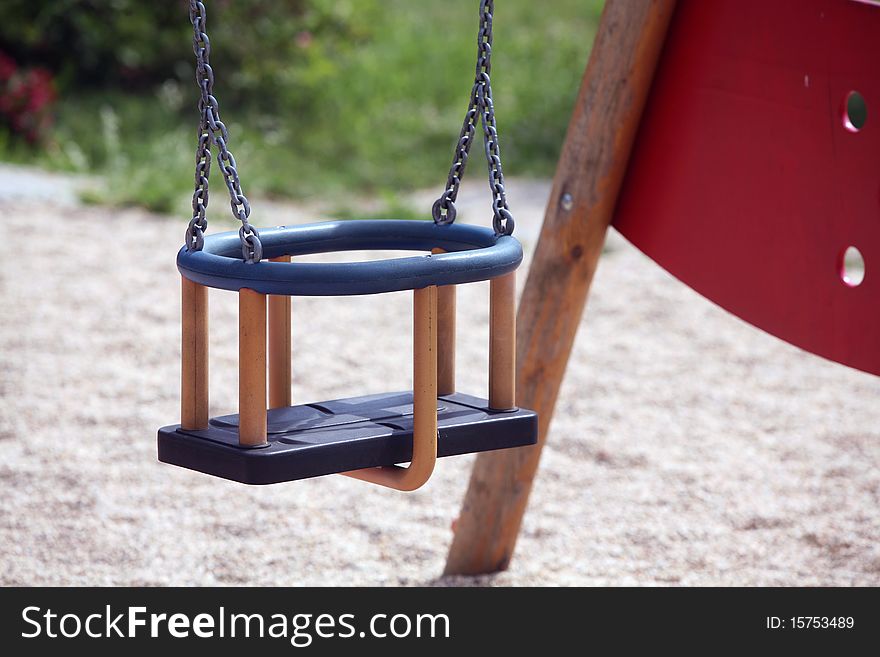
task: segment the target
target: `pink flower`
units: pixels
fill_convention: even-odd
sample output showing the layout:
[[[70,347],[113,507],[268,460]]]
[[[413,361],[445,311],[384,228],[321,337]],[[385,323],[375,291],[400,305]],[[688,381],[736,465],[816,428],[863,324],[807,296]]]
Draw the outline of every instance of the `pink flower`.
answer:
[[[13,59],[1,52],[0,53],[0,82],[4,82],[10,79],[16,71],[18,67],[17,66]]]
[[[57,97],[57,93],[52,75],[48,70],[40,68],[22,69],[7,55],[0,53],[0,120],[8,125],[13,131],[22,135],[30,142],[38,142],[52,126],[52,107]]]

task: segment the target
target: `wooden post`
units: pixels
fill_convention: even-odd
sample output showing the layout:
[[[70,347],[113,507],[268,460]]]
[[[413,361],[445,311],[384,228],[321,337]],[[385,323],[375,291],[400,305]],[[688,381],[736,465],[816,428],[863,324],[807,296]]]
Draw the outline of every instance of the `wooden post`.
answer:
[[[675,4],[674,0],[607,0],[566,138],[539,240],[518,311],[517,402],[539,412],[539,442],[536,446],[478,454],[444,572],[451,574],[474,574],[503,570],[509,566],[557,396],[620,187]]]
[[[516,407],[515,388],[516,365],[516,271],[493,279],[490,283],[490,337],[489,370],[489,408],[496,410],[508,410]]]
[[[268,299],[268,346],[269,408],[279,408],[291,406],[292,402],[291,387],[291,297],[284,295],[270,295]],[[270,260],[274,262],[290,262],[290,256],[280,256]]]
[[[255,446],[264,444],[267,440],[266,350],[266,295],[247,289],[240,289],[239,294],[239,441],[240,445]]]
[[[456,285],[438,287],[437,314],[437,339],[438,343],[437,348],[438,371],[437,376],[437,392],[438,396],[453,394],[456,389],[455,377],[456,345]],[[434,248],[431,253],[444,253],[444,249]]]
[[[413,491],[428,481],[436,464],[437,448],[437,286],[414,290],[413,357],[413,455],[408,467],[390,466],[376,467],[342,473],[348,476],[403,491]]]
[[[209,391],[208,374],[208,288],[182,277],[181,290],[181,428],[195,430],[207,428],[209,419],[208,408]]]

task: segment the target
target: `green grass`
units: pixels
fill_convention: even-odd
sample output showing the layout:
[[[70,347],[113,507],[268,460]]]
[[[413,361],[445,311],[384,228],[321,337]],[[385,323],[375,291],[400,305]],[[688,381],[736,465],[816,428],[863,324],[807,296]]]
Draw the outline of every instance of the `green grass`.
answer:
[[[257,98],[242,106],[224,105],[224,86],[235,79],[236,71],[216,70],[216,90],[247,195],[298,199],[320,196],[331,198],[339,216],[354,216],[356,198],[370,193],[384,199],[383,215],[425,216],[402,206],[400,194],[423,186],[443,186],[472,81],[475,52],[476,0],[451,0],[429,3],[388,0],[380,3],[357,3],[358,19],[365,23],[365,37],[340,52],[322,55],[290,74],[297,82],[270,103]],[[187,214],[194,156],[195,85],[170,79],[155,95],[131,96],[117,90],[69,93],[61,100],[53,142],[42,152],[31,152],[5,137],[0,137],[0,159],[100,174],[101,183],[86,193],[86,200],[117,205],[140,205],[156,211]],[[551,175],[601,9],[601,1],[558,0],[549,7],[531,0],[504,0],[497,3],[492,78],[506,175]],[[225,189],[213,166],[211,215],[226,211]],[[486,174],[480,146],[474,148],[468,175],[482,179]],[[307,104],[278,102],[298,86],[310,90]],[[298,109],[265,112],[264,104]],[[242,26],[241,39],[248,39],[247,25]],[[212,42],[215,51],[223,48],[223,42]]]
[[[345,220],[354,219],[388,219],[423,220],[429,217],[429,208],[414,208],[409,205],[395,192],[384,190],[378,194],[378,204],[371,203],[369,209],[364,209],[358,205],[349,202],[335,203],[329,213],[333,218]]]

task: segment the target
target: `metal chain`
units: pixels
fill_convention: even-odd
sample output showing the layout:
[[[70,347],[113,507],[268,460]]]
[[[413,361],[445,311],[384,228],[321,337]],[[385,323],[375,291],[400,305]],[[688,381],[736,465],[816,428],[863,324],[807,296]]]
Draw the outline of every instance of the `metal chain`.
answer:
[[[189,0],[190,19],[194,30],[193,48],[197,63],[195,77],[201,93],[198,107],[201,114],[198,131],[198,143],[196,151],[195,186],[192,203],[193,213],[186,235],[186,247],[191,250],[202,250],[207,224],[206,212],[209,196],[208,187],[211,159],[211,143],[217,146],[217,164],[222,172],[230,197],[232,213],[241,223],[239,232],[244,260],[250,263],[260,262],[262,255],[262,246],[257,229],[249,223],[250,204],[243,192],[234,156],[228,148],[229,136],[227,127],[220,119],[218,100],[213,95],[214,74],[210,64],[211,45],[206,30],[206,7],[200,0]]]
[[[457,214],[455,204],[475,134],[478,116],[482,124],[485,150],[489,171],[489,183],[493,198],[493,227],[497,235],[511,235],[516,224],[509,208],[505,188],[490,80],[494,0],[480,0],[480,22],[475,80],[444,192],[432,207],[432,214],[436,224],[452,224]]]

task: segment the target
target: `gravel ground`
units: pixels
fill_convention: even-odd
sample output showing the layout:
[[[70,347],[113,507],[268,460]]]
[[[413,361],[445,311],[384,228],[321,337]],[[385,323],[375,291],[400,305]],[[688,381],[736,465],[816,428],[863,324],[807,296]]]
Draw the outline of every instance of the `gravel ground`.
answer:
[[[6,316],[0,327],[0,581],[4,584],[506,585],[633,584],[758,585],[880,585],[880,436],[876,415],[880,380],[811,356],[746,325],[678,283],[618,236],[612,235],[571,360],[515,558],[509,572],[478,578],[439,578],[473,458],[444,458],[428,486],[412,494],[395,493],[339,476],[253,489],[155,462],[155,428],[175,421],[178,412],[179,300],[174,258],[186,219],[77,206],[68,182],[4,166],[0,171],[7,219],[29,227],[0,261],[0,297]],[[294,304],[295,398],[307,401],[409,387],[410,299],[406,293],[381,298],[297,299]],[[236,408],[236,295],[215,291],[211,297],[211,409],[216,415]],[[460,290],[459,359],[461,390],[486,389],[487,286],[479,283]],[[548,189],[547,183],[510,182],[520,238],[531,253]],[[311,216],[309,210],[274,205],[266,223],[285,223]],[[481,220],[482,187],[465,189],[464,219]]]

